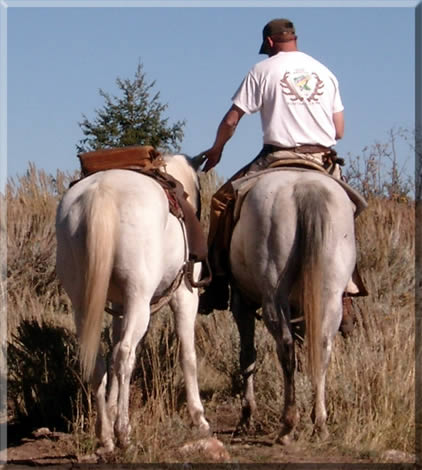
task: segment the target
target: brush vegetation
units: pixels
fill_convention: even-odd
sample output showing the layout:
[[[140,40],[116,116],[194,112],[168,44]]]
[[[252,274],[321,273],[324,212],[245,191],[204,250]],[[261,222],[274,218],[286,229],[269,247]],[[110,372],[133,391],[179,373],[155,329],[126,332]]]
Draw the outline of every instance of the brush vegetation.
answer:
[[[369,193],[369,206],[356,221],[360,272],[370,293],[368,297],[355,299],[356,322],[354,330],[347,338],[337,335],[327,379],[328,424],[331,435],[326,443],[315,442],[311,435],[311,391],[309,379],[303,372],[298,372],[296,381],[298,404],[301,415],[298,436],[299,444],[329,455],[335,452],[378,461],[385,450],[392,449],[413,453],[415,440],[414,397],[415,376],[414,359],[414,280],[415,228],[414,203],[405,197]],[[89,386],[83,382],[77,359],[78,355],[70,303],[55,277],[55,243],[54,222],[57,203],[75,176],[59,172],[53,177],[31,164],[25,175],[16,180],[9,180],[6,190],[7,220],[8,406],[12,422],[20,425],[27,431],[44,426],[72,433],[75,454],[91,453],[95,446],[95,411]],[[177,460],[175,450],[191,436],[191,424],[186,408],[182,373],[178,363],[179,347],[170,310],[164,308],[152,317],[148,333],[139,345],[137,364],[132,380],[131,417],[135,445],[115,458],[123,462],[164,462]],[[222,408],[231,409],[236,418],[240,413],[239,337],[230,312],[216,312],[208,317],[198,316],[196,331],[200,388],[207,414],[213,428],[218,429],[225,417]],[[272,340],[262,324],[258,321],[256,339],[258,351],[256,381],[257,416],[255,422],[257,431],[266,436],[279,430],[283,399],[282,374]],[[222,181],[213,172],[201,176],[204,228],[208,227],[208,211],[211,195]],[[102,347],[106,353],[110,348],[109,318],[107,319],[102,339]],[[298,362],[303,361],[303,352],[298,349]]]

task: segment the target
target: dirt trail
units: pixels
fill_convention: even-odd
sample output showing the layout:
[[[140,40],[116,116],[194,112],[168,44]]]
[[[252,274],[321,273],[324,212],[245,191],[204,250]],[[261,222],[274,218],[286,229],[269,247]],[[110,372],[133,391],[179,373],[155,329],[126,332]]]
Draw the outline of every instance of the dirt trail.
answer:
[[[175,458],[176,462],[191,462],[195,463],[210,462],[245,464],[250,463],[291,463],[297,464],[314,463],[323,465],[325,463],[340,465],[329,466],[332,470],[343,468],[344,464],[363,464],[362,468],[370,468],[370,464],[379,463],[401,463],[400,469],[414,468],[414,456],[402,452],[390,450],[376,460],[336,454],[333,450],[329,455],[302,447],[298,443],[285,446],[273,443],[269,436],[264,435],[233,437],[235,413],[227,409],[225,413],[218,412],[219,417],[215,421],[217,429],[213,439],[191,441],[180,448]],[[32,433],[31,437],[13,440],[13,430],[10,436],[12,441],[7,450],[7,459],[9,468],[44,466],[51,468],[57,466],[71,468],[80,464],[101,464],[101,460],[96,455],[80,456],[76,455],[72,439],[69,434],[58,432],[51,432],[45,427]]]

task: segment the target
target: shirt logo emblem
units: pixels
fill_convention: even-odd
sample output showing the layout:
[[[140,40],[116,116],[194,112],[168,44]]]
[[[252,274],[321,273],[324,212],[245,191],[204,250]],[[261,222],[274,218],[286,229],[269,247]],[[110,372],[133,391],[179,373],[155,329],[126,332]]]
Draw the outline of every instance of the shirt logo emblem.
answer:
[[[324,83],[315,72],[309,73],[300,71],[293,73],[290,79],[290,72],[286,72],[280,82],[282,88],[283,94],[289,98],[291,103],[300,102],[317,103],[319,102],[319,98],[323,93]]]

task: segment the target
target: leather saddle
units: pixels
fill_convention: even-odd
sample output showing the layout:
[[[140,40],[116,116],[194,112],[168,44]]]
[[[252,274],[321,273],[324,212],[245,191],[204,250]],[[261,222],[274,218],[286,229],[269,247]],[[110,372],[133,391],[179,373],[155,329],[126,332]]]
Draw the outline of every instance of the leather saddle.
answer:
[[[152,146],[130,146],[124,147],[98,150],[83,153],[78,155],[81,166],[81,178],[71,183],[72,185],[97,172],[113,169],[121,169],[133,171],[147,175],[157,181],[162,187],[168,199],[170,212],[177,217],[183,219],[186,229],[190,260],[203,261],[207,259],[208,250],[206,238],[197,215],[192,206],[187,200],[187,196],[181,183],[165,171],[165,162],[161,154]]]

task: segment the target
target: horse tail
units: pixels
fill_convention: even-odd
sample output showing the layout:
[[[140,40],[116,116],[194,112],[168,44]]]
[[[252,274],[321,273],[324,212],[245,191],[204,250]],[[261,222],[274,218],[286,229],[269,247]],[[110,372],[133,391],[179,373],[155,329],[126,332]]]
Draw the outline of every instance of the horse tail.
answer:
[[[299,306],[304,315],[306,328],[308,365],[310,370],[310,374],[314,384],[316,383],[321,370],[322,352],[322,303],[323,299],[322,284],[324,274],[323,253],[329,222],[328,203],[330,196],[329,192],[318,184],[297,184],[294,188],[293,195],[297,211],[296,251],[298,258],[302,260],[299,268],[298,277]]]
[[[85,263],[83,303],[83,316],[80,328],[80,361],[83,375],[85,380],[89,381],[92,376],[98,352],[108,288],[112,271],[117,235],[117,227],[118,219],[117,207],[112,196],[110,188],[101,184],[84,194],[84,212],[86,228],[85,251]]]

